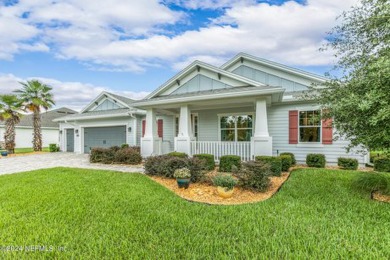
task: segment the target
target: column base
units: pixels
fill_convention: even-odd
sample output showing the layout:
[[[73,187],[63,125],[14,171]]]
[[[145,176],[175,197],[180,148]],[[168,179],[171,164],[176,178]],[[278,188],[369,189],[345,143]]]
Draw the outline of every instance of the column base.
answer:
[[[191,152],[191,141],[195,140],[194,138],[188,137],[176,137],[174,138],[175,146],[175,151],[177,152],[181,152],[185,153],[190,156],[192,155]]]
[[[253,157],[263,155],[268,156],[272,156],[272,137],[252,137],[251,140],[251,145],[252,155]]]
[[[141,138],[141,153],[142,157],[147,157],[157,155],[161,155],[161,153],[162,139],[157,137],[145,137]]]

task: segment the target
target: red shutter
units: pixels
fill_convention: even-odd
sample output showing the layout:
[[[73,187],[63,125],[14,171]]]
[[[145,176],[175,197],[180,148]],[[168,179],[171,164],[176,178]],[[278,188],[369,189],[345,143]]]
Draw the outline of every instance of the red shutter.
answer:
[[[142,120],[142,137],[144,137],[145,133],[146,120]]]
[[[162,119],[158,119],[157,124],[158,137],[163,138],[163,121]]]
[[[333,133],[332,122],[332,118],[327,119],[323,120],[322,121],[322,144],[332,144],[333,140]]]
[[[298,110],[293,110],[289,111],[289,144],[297,144],[298,142]]]

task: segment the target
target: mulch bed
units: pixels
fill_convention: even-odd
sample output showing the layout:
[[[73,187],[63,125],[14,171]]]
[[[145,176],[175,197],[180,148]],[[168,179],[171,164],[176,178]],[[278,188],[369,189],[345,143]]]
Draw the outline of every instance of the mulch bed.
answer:
[[[195,202],[199,202],[209,204],[231,205],[235,205],[249,203],[253,203],[261,201],[268,199],[278,191],[282,185],[289,177],[289,173],[285,172],[279,177],[271,177],[271,183],[267,191],[263,192],[255,192],[241,188],[242,187],[235,187],[234,193],[231,198],[222,198],[217,194],[216,187],[209,183],[191,183],[188,189],[179,188],[175,179],[171,179],[157,176],[148,176],[153,180],[157,182],[176,193],[179,196],[187,200]]]
[[[376,192],[375,192],[373,193],[372,194],[372,199],[379,201],[384,202],[390,203],[390,196],[388,195],[384,195],[380,193]]]

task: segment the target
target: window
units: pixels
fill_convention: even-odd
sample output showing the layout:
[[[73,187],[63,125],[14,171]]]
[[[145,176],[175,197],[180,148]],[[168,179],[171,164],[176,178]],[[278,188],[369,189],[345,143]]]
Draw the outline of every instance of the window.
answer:
[[[318,142],[318,144],[321,140],[321,114],[320,110],[315,110],[311,111],[300,111],[299,114],[299,141],[302,142]]]
[[[220,127],[221,141],[250,141],[252,135],[253,121],[253,115],[239,115],[235,116],[220,116]]]

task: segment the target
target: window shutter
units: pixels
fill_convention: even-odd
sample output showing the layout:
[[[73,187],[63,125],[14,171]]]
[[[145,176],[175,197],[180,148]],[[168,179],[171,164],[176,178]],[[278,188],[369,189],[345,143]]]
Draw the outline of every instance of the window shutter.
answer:
[[[327,119],[323,120],[322,121],[322,144],[332,144],[333,142],[333,133],[332,122],[332,118]]]
[[[146,120],[142,120],[142,137],[144,137],[145,133]]]
[[[162,119],[158,119],[157,123],[158,133],[158,137],[163,138],[163,121]]]
[[[297,144],[298,142],[298,110],[293,110],[289,111],[289,144]]]

